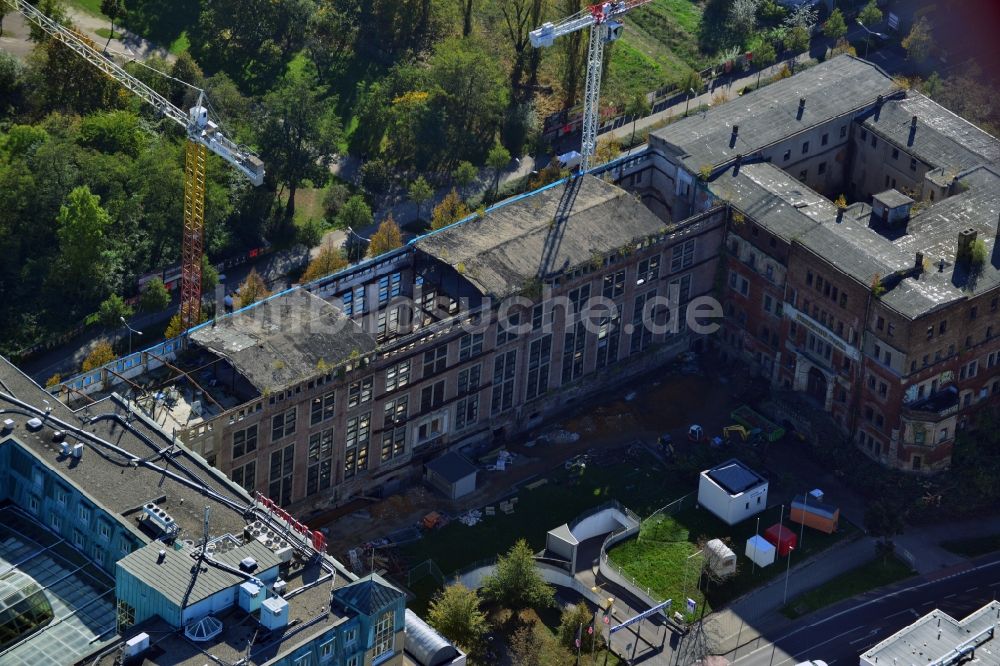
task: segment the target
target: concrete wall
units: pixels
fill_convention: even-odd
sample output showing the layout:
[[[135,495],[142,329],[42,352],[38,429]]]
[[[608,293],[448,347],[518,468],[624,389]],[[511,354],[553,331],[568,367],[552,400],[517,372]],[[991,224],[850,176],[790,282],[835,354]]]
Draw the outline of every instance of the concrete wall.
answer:
[[[623,527],[629,528],[638,527],[638,521],[626,515],[618,509],[609,508],[585,518],[573,527],[571,531],[574,537],[581,542],[591,538],[612,532]]]

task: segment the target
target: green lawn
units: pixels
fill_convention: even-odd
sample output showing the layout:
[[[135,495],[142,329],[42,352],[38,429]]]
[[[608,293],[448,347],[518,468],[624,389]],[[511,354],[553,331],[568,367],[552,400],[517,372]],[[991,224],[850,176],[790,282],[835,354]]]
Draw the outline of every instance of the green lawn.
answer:
[[[709,583],[707,594],[708,609],[719,606],[757,587],[766,581],[785,572],[786,560],[780,557],[769,567],[756,567],[743,555],[746,540],[755,534],[757,522],[755,517],[730,527],[703,508],[692,508],[681,511],[658,526],[658,532],[672,532],[674,536],[658,540],[640,535],[639,539],[622,543],[611,550],[609,556],[641,585],[653,589],[653,596],[681,600],[686,596],[696,600],[701,604],[706,595],[693,589],[691,568],[697,570],[698,557],[687,562],[687,557],[697,550],[696,544],[715,538],[723,539],[737,555],[739,564],[736,575],[721,584]],[[823,550],[857,530],[846,523],[841,523],[840,530],[832,536],[806,528],[802,546],[792,553],[792,565]],[[760,514],[760,533],[779,521],[780,507],[773,507]],[[799,533],[799,526],[788,521],[786,509],[785,524]]]
[[[969,557],[974,557],[994,552],[1000,550],[1000,534],[995,535],[958,540],[945,541],[941,543],[942,547],[952,552]]]
[[[581,476],[559,469],[546,475],[548,483],[533,490],[522,489],[517,493],[518,501],[514,514],[488,517],[476,526],[468,527],[456,521],[436,532],[425,534],[424,538],[401,549],[402,554],[413,564],[432,558],[445,576],[479,560],[490,558],[508,550],[518,538],[526,538],[533,549],[544,548],[546,531],[574,518],[588,509],[612,499],[616,499],[640,515],[648,514],[671,499],[694,489],[693,480],[678,478],[649,456],[634,463],[621,463],[603,466],[590,464]]]
[[[73,7],[80,9],[95,16],[104,17],[103,13],[101,11],[101,0],[69,0],[68,4]]]
[[[788,617],[794,619],[813,611],[877,588],[908,578],[915,574],[910,567],[895,557],[884,558],[876,558],[831,580],[825,584],[803,594],[784,607],[781,612]]]
[[[168,50],[172,54],[176,56],[188,51],[190,47],[190,42],[186,30],[181,32],[179,36],[171,43]]]

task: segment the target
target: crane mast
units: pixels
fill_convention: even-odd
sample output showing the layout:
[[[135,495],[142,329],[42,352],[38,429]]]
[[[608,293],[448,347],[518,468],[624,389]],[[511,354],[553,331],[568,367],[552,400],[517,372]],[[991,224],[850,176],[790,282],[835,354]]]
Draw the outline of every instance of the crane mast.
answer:
[[[623,27],[617,19],[637,7],[647,4],[653,0],[623,0],[592,5],[582,11],[554,23],[548,22],[528,34],[534,48],[550,47],[556,38],[582,30],[590,28],[587,62],[587,73],[584,96],[584,113],[582,127],[581,153],[582,157],[581,171],[586,172],[592,165],[592,159],[596,151],[598,129],[600,88],[603,65],[604,45],[619,38]]]
[[[25,0],[0,0],[17,11],[53,38],[59,41],[98,69],[155,108],[159,113],[184,127],[188,138],[185,153],[184,211],[182,248],[182,270],[180,315],[184,331],[197,323],[201,310],[201,262],[204,238],[204,201],[208,150],[220,156],[257,187],[263,183],[265,173],[262,161],[252,152],[229,139],[209,117],[204,92],[200,90],[197,104],[186,113],[105,55],[99,52],[77,34],[49,17]]]

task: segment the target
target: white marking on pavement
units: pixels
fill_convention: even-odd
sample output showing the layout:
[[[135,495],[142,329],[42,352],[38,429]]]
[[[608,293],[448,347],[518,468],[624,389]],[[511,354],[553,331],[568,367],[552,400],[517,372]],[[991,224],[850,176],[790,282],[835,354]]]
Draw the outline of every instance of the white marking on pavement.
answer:
[[[973,587],[969,588],[968,589],[964,591],[966,593],[975,591],[979,589],[978,585]]]
[[[951,593],[953,594],[946,595],[942,598],[945,599],[949,599],[954,597],[957,596],[957,593]]]

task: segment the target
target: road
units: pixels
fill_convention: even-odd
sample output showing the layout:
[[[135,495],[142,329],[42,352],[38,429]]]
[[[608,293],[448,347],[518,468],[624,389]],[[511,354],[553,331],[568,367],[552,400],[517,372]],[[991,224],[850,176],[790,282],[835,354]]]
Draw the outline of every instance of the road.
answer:
[[[959,619],[994,599],[1000,589],[1000,553],[980,560],[974,565],[952,573],[942,572],[908,581],[889,588],[871,599],[864,596],[841,603],[815,616],[800,621],[800,626],[785,633],[772,642],[764,641],[750,653],[737,659],[733,666],[787,666],[809,659],[822,660],[830,664],[857,664],[859,654],[936,608]]]

